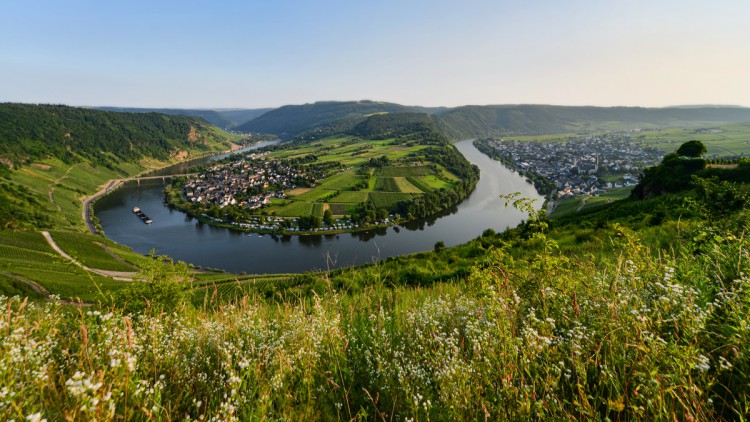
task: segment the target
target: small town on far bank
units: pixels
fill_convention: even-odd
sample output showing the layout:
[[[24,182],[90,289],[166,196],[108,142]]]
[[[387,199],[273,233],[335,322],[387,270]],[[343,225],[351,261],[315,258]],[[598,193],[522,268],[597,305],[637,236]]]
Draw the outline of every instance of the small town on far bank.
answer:
[[[637,185],[639,174],[647,167],[657,164],[665,152],[655,147],[646,147],[633,141],[629,132],[613,132],[595,135],[574,136],[559,142],[541,141],[521,141],[497,139],[484,139],[477,142],[479,149],[503,163],[510,168],[529,178],[535,185],[538,191],[549,198],[559,200],[581,195],[589,195],[596,196],[610,189]]]

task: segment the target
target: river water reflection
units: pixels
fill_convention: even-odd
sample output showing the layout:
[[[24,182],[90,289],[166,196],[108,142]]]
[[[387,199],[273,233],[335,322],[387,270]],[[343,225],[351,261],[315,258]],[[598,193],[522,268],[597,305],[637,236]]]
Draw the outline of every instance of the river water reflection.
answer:
[[[220,268],[228,271],[260,274],[300,272],[361,264],[393,256],[431,250],[437,241],[443,241],[447,247],[464,243],[480,235],[487,228],[501,231],[522,221],[526,216],[514,209],[505,207],[505,202],[498,195],[518,192],[527,197],[538,200],[537,205],[541,206],[542,200],[532,185],[523,178],[480,152],[473,145],[470,139],[455,144],[461,153],[471,162],[480,168],[480,179],[474,192],[464,201],[441,217],[365,232],[333,235],[277,236],[250,234],[210,226],[166,206],[163,200],[163,181],[155,180],[129,183],[95,203],[94,210],[107,237],[145,255],[153,248],[158,254],[205,267]],[[140,207],[154,222],[150,225],[143,224],[132,212],[134,206]],[[178,174],[186,172],[183,165],[161,171],[157,174]]]

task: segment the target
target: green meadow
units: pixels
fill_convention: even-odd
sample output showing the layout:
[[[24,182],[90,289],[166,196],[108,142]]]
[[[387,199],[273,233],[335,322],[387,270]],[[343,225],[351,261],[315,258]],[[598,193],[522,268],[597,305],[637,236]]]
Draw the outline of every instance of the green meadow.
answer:
[[[356,204],[371,204],[377,209],[392,210],[399,201],[411,199],[413,196],[451,187],[458,178],[442,166],[422,160],[418,154],[426,145],[399,142],[394,139],[376,140],[362,140],[344,137],[334,137],[288,149],[282,149],[272,152],[269,157],[273,159],[291,159],[314,155],[318,158],[316,162],[339,162],[345,167],[344,171],[329,176],[322,180],[313,188],[287,192],[287,201],[273,201],[264,211],[269,214],[287,218],[309,216],[321,216],[324,205],[337,217],[342,217],[352,212]],[[385,167],[367,168],[370,159],[386,157],[391,164]]]

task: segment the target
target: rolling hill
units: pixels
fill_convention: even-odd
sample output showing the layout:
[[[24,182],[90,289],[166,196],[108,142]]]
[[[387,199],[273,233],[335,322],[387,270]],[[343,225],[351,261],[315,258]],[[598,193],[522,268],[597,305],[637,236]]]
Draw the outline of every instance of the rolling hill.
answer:
[[[319,129],[323,130],[337,122],[346,121],[346,125],[338,125],[337,129],[347,129],[352,127],[369,115],[381,113],[406,112],[415,111],[415,108],[392,103],[368,101],[352,101],[348,102],[319,102],[301,105],[287,105],[268,112],[236,128],[241,131],[249,132],[272,133],[286,138],[290,138],[311,130]],[[418,111],[426,110],[420,107]]]
[[[638,128],[674,127],[750,121],[750,109],[713,107],[697,108],[652,108],[630,107],[587,107],[536,105],[500,105],[498,106],[465,106],[456,108],[443,113],[438,120],[441,130],[449,137],[454,139],[484,136],[499,136],[517,134],[525,135],[616,130]]]
[[[142,108],[112,107],[106,106],[104,107],[95,107],[97,110],[132,113],[157,113],[171,115],[177,115],[199,117],[216,126],[225,129],[232,129],[253,119],[273,109],[270,108],[252,109],[183,109],[161,108]]]
[[[316,134],[315,138],[337,132],[350,130],[373,114],[414,112],[432,115],[435,123],[446,136],[452,139],[487,136],[525,135],[616,130],[639,128],[676,127],[750,121],[750,108],[712,106],[687,108],[683,107],[658,108],[531,105],[503,105],[465,106],[453,108],[427,108],[372,101],[351,101],[347,102],[318,102],[311,104],[284,106],[270,111],[238,127],[240,131],[271,133],[287,138]]]

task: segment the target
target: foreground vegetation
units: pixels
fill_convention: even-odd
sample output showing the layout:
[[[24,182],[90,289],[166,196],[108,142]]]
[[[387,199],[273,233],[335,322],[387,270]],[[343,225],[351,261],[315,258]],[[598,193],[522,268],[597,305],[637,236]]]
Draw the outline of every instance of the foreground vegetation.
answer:
[[[698,171],[682,189],[657,189],[640,201],[633,197],[548,221],[519,198],[505,198],[530,213],[529,221],[500,235],[488,230],[480,237],[459,247],[393,258],[364,267],[326,273],[262,277],[206,272],[160,257],[142,257],[101,237],[80,233],[79,195],[96,188],[104,171],[131,173],[156,159],[124,160],[115,171],[87,160],[45,155],[39,162],[12,161],[5,181],[4,226],[27,230],[0,230],[0,420],[167,420],[340,419],[413,420],[448,419],[519,420],[535,419],[686,420],[743,419],[750,413],[750,318],[747,166],[743,162]],[[72,260],[56,252],[37,229],[53,226],[50,235]],[[114,280],[88,268],[133,273],[131,280]],[[670,172],[655,170],[656,181],[670,187]],[[28,206],[42,211],[26,216]]]
[[[0,411],[9,418],[40,417],[51,419],[357,419],[634,419],[712,420],[741,418],[750,411],[750,309],[747,194],[739,185],[702,179],[690,193],[638,201],[630,199],[549,223],[536,214],[520,228],[499,235],[489,232],[467,245],[410,258],[427,271],[445,261],[458,265],[473,254],[468,271],[444,281],[426,276],[413,283],[392,274],[410,263],[388,261],[361,269],[301,277],[281,285],[268,295],[249,288],[233,300],[217,302],[210,287],[198,295],[174,294],[185,290],[184,267],[149,272],[151,281],[131,285],[127,294],[94,308],[72,309],[57,302],[38,303],[16,298],[1,298]],[[716,198],[736,197],[728,207]]]

